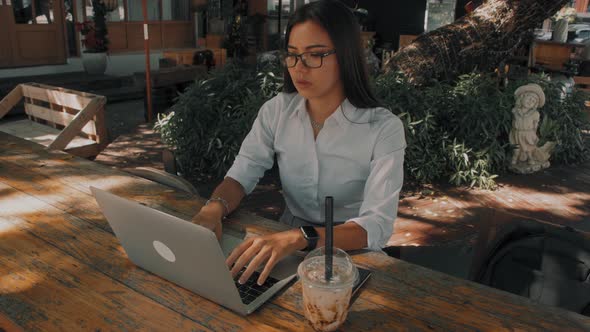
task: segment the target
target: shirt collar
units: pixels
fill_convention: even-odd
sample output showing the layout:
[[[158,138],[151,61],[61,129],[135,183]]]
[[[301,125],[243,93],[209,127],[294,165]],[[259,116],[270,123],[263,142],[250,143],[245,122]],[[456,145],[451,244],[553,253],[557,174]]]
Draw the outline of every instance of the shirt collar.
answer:
[[[351,121],[356,121],[361,117],[357,108],[353,105],[350,102],[346,97],[345,99],[335,112],[328,117],[325,121],[332,121],[329,119],[334,119],[339,126],[343,128],[347,128],[351,123]],[[302,120],[306,118],[307,114],[306,101],[307,100],[297,93],[298,100],[295,107],[297,116]],[[344,116],[343,112],[346,114]]]

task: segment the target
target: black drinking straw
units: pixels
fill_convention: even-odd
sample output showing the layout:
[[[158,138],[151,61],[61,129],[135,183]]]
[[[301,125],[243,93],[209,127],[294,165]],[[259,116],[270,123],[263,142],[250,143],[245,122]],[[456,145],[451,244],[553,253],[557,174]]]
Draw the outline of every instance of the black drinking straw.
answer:
[[[333,266],[333,197],[327,196],[325,199],[325,257],[325,280],[329,282],[332,278]]]

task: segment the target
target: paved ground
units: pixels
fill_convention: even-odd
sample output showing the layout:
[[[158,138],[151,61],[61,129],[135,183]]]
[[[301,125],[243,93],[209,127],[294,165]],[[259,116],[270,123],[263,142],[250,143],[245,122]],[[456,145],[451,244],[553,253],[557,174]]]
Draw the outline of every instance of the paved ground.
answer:
[[[106,112],[105,116],[107,128],[108,128],[110,141],[114,141],[118,137],[123,134],[128,134],[136,130],[138,126],[145,122],[143,112],[143,99],[133,100],[114,103],[109,103],[106,108]]]

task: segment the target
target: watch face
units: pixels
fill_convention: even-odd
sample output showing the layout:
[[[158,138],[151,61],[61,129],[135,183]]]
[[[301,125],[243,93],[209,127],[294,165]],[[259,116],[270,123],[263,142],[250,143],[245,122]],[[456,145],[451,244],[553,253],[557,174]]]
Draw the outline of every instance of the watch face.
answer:
[[[301,229],[304,235],[307,239],[313,239],[318,238],[318,234],[316,230],[313,226],[302,226]]]

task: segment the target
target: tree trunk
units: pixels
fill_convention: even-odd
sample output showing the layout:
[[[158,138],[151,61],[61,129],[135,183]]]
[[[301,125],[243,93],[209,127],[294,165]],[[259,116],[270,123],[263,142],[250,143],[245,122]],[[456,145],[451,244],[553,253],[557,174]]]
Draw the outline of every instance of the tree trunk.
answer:
[[[419,85],[424,84],[433,79],[444,80],[453,79],[460,75],[476,70],[488,71],[494,69],[517,49],[530,43],[531,31],[569,2],[568,0],[488,0],[472,13],[450,24],[420,36],[411,44],[394,54],[384,65],[385,71],[402,71],[412,83]]]

